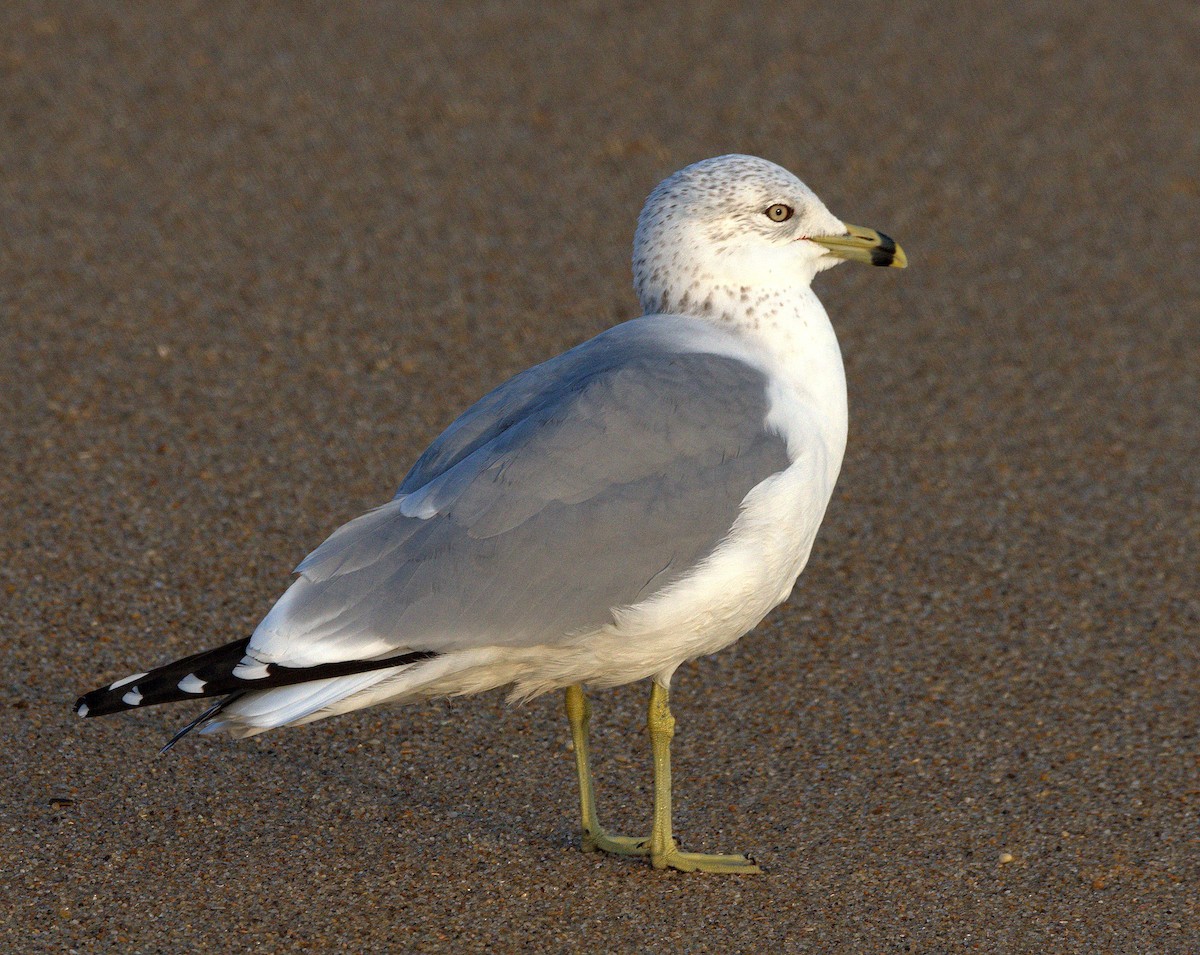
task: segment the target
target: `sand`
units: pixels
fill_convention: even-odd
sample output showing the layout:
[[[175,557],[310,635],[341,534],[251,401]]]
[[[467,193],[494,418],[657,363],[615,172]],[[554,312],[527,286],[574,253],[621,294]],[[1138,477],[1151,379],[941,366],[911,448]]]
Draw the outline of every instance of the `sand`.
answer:
[[[1194,952],[1200,949],[1200,828],[1198,595],[1200,203],[1200,22],[1193,3],[754,5],[473,4],[204,4],[16,3],[0,9],[0,531],[7,546],[0,567],[0,746],[10,778],[0,800],[0,949],[15,952],[414,951],[427,952]],[[682,164],[730,150],[757,153],[794,169],[842,217],[895,235],[911,256],[907,272],[842,268],[817,280],[845,351],[853,421],[846,465],[810,565],[791,600],[731,651],[682,667],[675,685],[677,826],[686,848],[751,852],[767,873],[740,879],[654,872],[640,863],[579,853],[572,758],[558,697],[511,709],[497,696],[370,711],[252,740],[190,739],[162,759],[155,751],[195,711],[182,706],[87,722],[70,713],[77,693],[130,672],[247,634],[287,583],[290,569],[337,524],[388,498],[420,450],[469,402],[509,375],[637,313],[627,259],[636,215],[649,188]],[[649,761],[642,726],[644,686],[596,694],[596,766],[601,812],[612,827],[634,833],[649,825]]]

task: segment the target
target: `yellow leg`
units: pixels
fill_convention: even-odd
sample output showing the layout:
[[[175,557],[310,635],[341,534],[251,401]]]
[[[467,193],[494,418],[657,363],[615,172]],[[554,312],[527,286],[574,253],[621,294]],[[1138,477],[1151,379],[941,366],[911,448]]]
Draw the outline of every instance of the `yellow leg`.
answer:
[[[599,823],[595,807],[594,789],[590,767],[588,732],[591,713],[591,707],[580,685],[573,685],[566,688],[565,703],[573,740],[577,773],[579,781],[581,812],[583,828],[582,847],[584,851],[602,851],[620,855],[630,855],[643,856],[649,854],[649,841],[644,838],[608,835]]]
[[[676,722],[669,709],[669,690],[657,683],[652,684],[647,723],[651,742],[654,770],[654,820],[650,843],[651,864],[657,869],[672,868],[684,871],[698,871],[718,873],[757,873],[762,870],[743,855],[723,855],[682,852],[673,838],[672,824],[670,747]]]
[[[682,852],[673,838],[672,825],[670,747],[676,722],[669,709],[668,690],[655,682],[651,691],[647,721],[653,757],[654,779],[654,819],[651,837],[645,838],[610,835],[600,826],[596,812],[588,740],[591,708],[579,684],[566,688],[565,704],[572,734],[579,782],[584,851],[599,851],[628,856],[649,856],[654,868],[721,873],[756,873],[762,871],[744,855],[722,855]]]

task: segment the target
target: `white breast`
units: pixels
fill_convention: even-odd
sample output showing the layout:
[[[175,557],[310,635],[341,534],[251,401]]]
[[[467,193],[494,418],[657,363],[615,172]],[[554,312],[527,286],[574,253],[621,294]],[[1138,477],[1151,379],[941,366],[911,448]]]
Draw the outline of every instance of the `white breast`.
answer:
[[[664,335],[679,335],[682,348],[728,355],[751,363],[768,374],[770,407],[766,422],[785,438],[792,464],[750,490],[727,539],[687,576],[639,604],[614,611],[615,624],[553,648],[538,648],[523,660],[513,659],[516,697],[530,696],[577,681],[607,687],[653,676],[665,684],[680,662],[717,651],[737,640],[788,597],[809,556],[841,466],[846,440],[846,393],[840,351],[822,306],[806,288],[796,301],[797,313],[776,325],[758,326],[751,333],[715,326],[708,335],[696,336],[695,320],[664,319]]]

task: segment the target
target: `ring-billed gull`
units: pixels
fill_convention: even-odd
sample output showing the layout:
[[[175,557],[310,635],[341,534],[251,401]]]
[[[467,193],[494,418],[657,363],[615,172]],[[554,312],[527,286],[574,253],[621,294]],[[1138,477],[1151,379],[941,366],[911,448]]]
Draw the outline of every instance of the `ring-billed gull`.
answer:
[[[639,218],[633,257],[635,288],[645,313],[509,380],[470,407],[421,455],[390,502],[341,527],[297,567],[297,579],[248,638],[126,678],[82,696],[75,708],[84,717],[199,697],[221,698],[167,744],[200,727],[243,737],[380,703],[509,687],[517,700],[564,688],[580,787],[584,849],[648,857],[656,868],[744,873],[758,870],[746,856],[682,852],[672,835],[668,685],[680,663],[731,645],[785,599],[805,566],[842,462],[847,432],[846,386],[836,335],[810,285],[816,273],[846,260],[903,268],[905,255],[888,236],[841,222],[791,172],[757,157],[728,155],[689,165],[654,188]],[[582,688],[613,686],[652,678],[647,722],[653,755],[654,811],[650,837],[611,836],[597,822],[588,751],[589,705]]]

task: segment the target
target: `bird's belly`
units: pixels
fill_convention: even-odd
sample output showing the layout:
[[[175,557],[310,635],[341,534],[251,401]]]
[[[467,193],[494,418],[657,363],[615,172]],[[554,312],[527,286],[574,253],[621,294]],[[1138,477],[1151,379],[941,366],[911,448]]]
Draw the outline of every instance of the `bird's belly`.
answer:
[[[507,662],[513,663],[514,696],[524,698],[577,682],[610,687],[654,676],[665,680],[684,661],[717,651],[731,644],[758,624],[773,608],[786,599],[806,563],[833,487],[823,462],[799,462],[752,489],[728,538],[692,572],[639,604],[615,610],[613,624],[556,645],[517,651]]]

